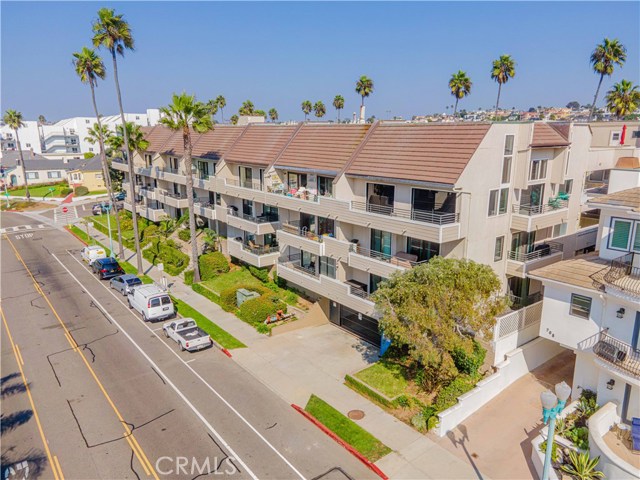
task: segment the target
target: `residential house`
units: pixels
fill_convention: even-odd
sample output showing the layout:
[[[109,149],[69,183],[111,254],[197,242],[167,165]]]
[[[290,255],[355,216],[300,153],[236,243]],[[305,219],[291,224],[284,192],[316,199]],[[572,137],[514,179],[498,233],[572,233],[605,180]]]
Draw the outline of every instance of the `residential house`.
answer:
[[[98,155],[89,159],[84,159],[80,162],[77,162],[76,167],[68,172],[68,178],[69,184],[74,190],[81,186],[85,187],[91,192],[105,190],[106,186],[101,159]]]
[[[81,160],[66,159],[62,160],[52,160],[30,151],[23,151],[27,181],[29,185],[34,185],[61,182],[67,180],[69,171],[79,166]],[[23,186],[25,183],[25,173],[20,165],[19,151],[2,151],[0,161],[4,171],[4,180],[8,186]]]

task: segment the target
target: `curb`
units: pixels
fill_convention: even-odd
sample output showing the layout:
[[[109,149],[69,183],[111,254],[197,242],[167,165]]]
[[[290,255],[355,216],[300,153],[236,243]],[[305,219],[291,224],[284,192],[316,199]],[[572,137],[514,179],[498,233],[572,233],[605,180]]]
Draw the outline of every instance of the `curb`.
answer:
[[[372,462],[365,457],[354,448],[339,437],[332,431],[314,417],[299,406],[295,404],[290,404],[293,408],[314,424],[326,434],[352,454],[366,466],[375,473],[383,480],[390,480],[383,471]]]
[[[65,226],[63,228],[69,233],[77,239],[86,246],[89,244],[86,242],[80,237],[72,231],[69,227]]]

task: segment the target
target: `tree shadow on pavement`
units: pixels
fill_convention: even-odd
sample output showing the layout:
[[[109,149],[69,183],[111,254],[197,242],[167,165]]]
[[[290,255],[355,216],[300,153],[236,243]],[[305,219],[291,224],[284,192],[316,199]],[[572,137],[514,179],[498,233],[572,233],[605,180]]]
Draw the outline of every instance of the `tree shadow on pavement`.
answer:
[[[2,480],[23,479],[35,479],[40,477],[43,473],[48,462],[46,457],[42,451],[35,449],[29,450],[26,455],[19,455],[11,451],[15,448],[8,448],[2,454],[0,460],[0,471],[2,476]]]
[[[28,422],[33,416],[33,410],[22,410],[6,415],[4,414],[0,415],[0,420],[1,430],[0,435],[3,435]]]

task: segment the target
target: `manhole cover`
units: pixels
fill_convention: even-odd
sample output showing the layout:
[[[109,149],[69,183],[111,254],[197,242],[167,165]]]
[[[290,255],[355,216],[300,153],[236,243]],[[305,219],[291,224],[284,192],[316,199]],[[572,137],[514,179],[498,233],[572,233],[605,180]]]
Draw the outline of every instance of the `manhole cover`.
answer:
[[[361,410],[352,410],[348,412],[348,416],[350,419],[357,420],[363,419],[365,415],[363,411]]]

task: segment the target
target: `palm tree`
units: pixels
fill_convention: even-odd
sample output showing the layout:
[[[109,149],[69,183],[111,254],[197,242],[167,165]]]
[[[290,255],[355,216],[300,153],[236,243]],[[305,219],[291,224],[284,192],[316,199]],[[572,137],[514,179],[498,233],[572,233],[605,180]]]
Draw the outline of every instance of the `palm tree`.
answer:
[[[614,70],[616,64],[622,67],[626,60],[626,48],[616,39],[611,40],[606,37],[601,44],[597,45],[590,58],[590,62],[594,72],[600,74],[599,81],[591,108],[589,120],[592,120],[596,106],[597,99],[604,76],[611,76]]]
[[[38,116],[38,123],[42,124],[41,125],[46,123],[46,119],[44,115],[42,115],[42,114]]]
[[[250,100],[246,100],[239,109],[238,113],[240,114],[238,115],[244,115],[249,116],[254,115],[255,111],[254,105]]]
[[[334,108],[337,110],[337,115],[338,123],[340,123],[340,110],[344,108],[344,97],[340,95],[336,95],[334,98],[333,103]]]
[[[322,118],[326,113],[326,108],[323,102],[321,101],[317,101],[313,107],[315,114],[316,118]]]
[[[18,130],[25,125],[23,118],[22,113],[15,110],[10,109],[5,112],[5,114],[2,121],[14,131],[16,138],[16,143],[19,155],[25,186],[25,195],[30,202],[30,196],[26,168],[19,138]]]
[[[279,117],[278,114],[277,110],[275,108],[271,108],[268,113],[270,120],[273,122],[277,121]]]
[[[373,81],[368,77],[363,75],[357,82],[355,90],[362,98],[361,102],[360,113],[360,121],[363,122],[364,120],[364,99],[370,95],[373,91],[374,87]]]
[[[235,115],[235,114],[231,116],[230,121],[232,125],[236,125],[237,124],[239,119],[238,115]]]
[[[452,95],[456,98],[454,110],[453,115],[455,117],[457,110],[458,103],[459,99],[463,98],[471,93],[472,82],[464,71],[460,70],[456,73],[452,74],[451,78],[449,82],[449,86]]]
[[[612,89],[606,94],[607,109],[619,119],[636,111],[640,105],[640,91],[637,85],[634,86],[631,81],[622,79],[620,83],[615,83]]]
[[[493,61],[491,74],[491,78],[499,84],[498,94],[495,109],[495,117],[497,120],[497,114],[499,107],[499,103],[502,85],[515,76],[515,62],[510,55],[503,54],[498,59]]]
[[[312,105],[310,101],[308,100],[302,101],[301,108],[305,116],[305,122],[307,119],[307,117],[309,113],[310,113],[312,109]]]
[[[129,24],[123,18],[121,14],[116,15],[114,9],[102,8],[98,12],[98,18],[94,22],[92,27],[94,35],[92,40],[95,47],[103,47],[110,52],[112,59],[115,84],[124,137],[123,136],[125,150],[129,155],[132,151],[127,134],[126,123],[118,77],[117,62],[117,55],[124,56],[125,50],[134,50],[134,41]],[[137,273],[141,274],[143,270],[138,227],[135,197],[135,177],[132,156],[127,156],[130,185],[130,194],[135,246],[137,262]]]
[[[97,121],[93,129],[89,129],[89,136],[86,140],[93,144],[98,143],[105,184],[112,206],[115,206],[116,201],[112,187],[108,164],[106,157],[105,138],[107,138],[109,131],[107,127],[102,125],[100,115],[97,106],[95,94],[95,90],[99,79],[104,79],[106,75],[106,70],[103,62],[100,56],[92,49],[84,47],[81,51],[73,53],[73,64],[76,72],[82,83],[90,85],[92,102]],[[124,250],[119,215],[115,215],[118,238],[119,252],[120,258],[124,258]]]
[[[212,116],[212,121],[214,121],[214,118],[218,110],[218,105],[217,100],[209,100],[206,104],[210,111],[210,115]]]
[[[164,116],[160,119],[161,123],[173,130],[182,131],[184,147],[184,163],[187,180],[186,184],[189,213],[189,223],[191,239],[193,269],[194,273],[193,282],[196,283],[200,282],[200,277],[196,236],[196,227],[194,211],[193,186],[191,130],[200,133],[205,133],[213,128],[208,108],[202,103],[197,101],[195,97],[183,93],[173,95],[172,102],[169,106],[161,108],[161,112]]]
[[[221,117],[222,123],[224,123],[224,119],[223,110],[225,106],[226,108],[226,100],[224,96],[220,95],[217,96],[215,100],[216,103],[221,112]]]

